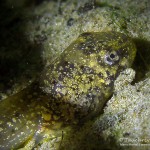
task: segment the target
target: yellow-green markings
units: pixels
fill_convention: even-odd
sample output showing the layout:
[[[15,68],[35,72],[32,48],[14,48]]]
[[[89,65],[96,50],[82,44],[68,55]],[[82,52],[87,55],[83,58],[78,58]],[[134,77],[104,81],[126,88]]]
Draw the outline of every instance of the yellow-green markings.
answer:
[[[41,87],[44,92],[47,93],[57,101],[57,103],[63,102],[67,103],[74,108],[75,114],[78,118],[85,118],[90,115],[94,115],[100,111],[106,101],[111,95],[113,91],[113,87],[114,81],[121,71],[125,68],[130,67],[134,59],[136,53],[136,49],[134,44],[131,39],[125,35],[121,33],[110,31],[112,32],[89,32],[81,34],[61,55],[54,63],[47,67],[41,77]]]
[[[136,49],[134,44],[130,38],[121,33],[111,31],[107,32],[89,32],[81,34],[77,39],[66,48],[59,58],[57,58],[54,63],[47,67],[45,69],[42,73],[38,84],[34,84],[19,93],[0,102],[0,149],[5,150],[14,149],[22,145],[26,141],[32,137],[36,139],[36,136],[42,128],[60,129],[62,125],[66,125],[70,123],[77,123],[97,114],[102,110],[104,104],[113,93],[113,89],[114,81],[121,71],[126,68],[131,66],[132,63],[136,54]]]

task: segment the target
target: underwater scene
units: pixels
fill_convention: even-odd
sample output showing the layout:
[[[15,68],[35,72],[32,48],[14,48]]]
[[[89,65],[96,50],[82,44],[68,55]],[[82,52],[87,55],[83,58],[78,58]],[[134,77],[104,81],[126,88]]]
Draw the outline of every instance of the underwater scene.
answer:
[[[2,0],[0,3],[0,86],[0,150],[104,150],[150,150],[150,38],[150,0],[82,0]]]

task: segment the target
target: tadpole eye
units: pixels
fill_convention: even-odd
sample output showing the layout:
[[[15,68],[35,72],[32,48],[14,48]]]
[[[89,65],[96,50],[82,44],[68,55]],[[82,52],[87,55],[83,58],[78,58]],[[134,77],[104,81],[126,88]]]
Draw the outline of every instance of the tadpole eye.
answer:
[[[119,61],[119,57],[116,51],[112,51],[114,52],[107,53],[104,58],[104,62],[107,64],[112,65]]]
[[[114,59],[115,58],[115,54],[111,53],[110,56],[111,59]]]

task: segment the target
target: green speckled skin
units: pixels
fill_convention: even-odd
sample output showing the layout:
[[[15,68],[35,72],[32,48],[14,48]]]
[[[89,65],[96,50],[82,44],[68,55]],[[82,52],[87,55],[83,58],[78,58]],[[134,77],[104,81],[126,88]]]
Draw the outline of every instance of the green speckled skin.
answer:
[[[57,101],[61,101],[65,103],[68,103],[72,106],[74,106],[74,109],[77,114],[77,117],[81,118],[87,116],[92,115],[100,111],[106,101],[112,94],[114,81],[120,72],[125,68],[130,67],[133,61],[135,56],[136,50],[135,46],[131,39],[125,35],[121,33],[115,32],[100,32],[88,33],[88,32],[80,35],[77,40],[72,43],[62,54],[54,63],[47,68],[42,76],[42,88],[45,93],[47,93]]]
[[[126,68],[131,66],[132,63],[136,54],[136,49],[134,44],[130,38],[121,33],[110,31],[112,32],[94,32],[84,33],[79,36],[56,60],[42,72],[39,82],[33,85],[19,93],[0,102],[0,149],[7,150],[20,146],[23,142],[27,141],[31,137],[36,138],[37,132],[44,127],[48,127],[51,129],[59,129],[62,124],[77,123],[94,115],[101,111],[104,105],[113,92],[114,81],[121,71]]]

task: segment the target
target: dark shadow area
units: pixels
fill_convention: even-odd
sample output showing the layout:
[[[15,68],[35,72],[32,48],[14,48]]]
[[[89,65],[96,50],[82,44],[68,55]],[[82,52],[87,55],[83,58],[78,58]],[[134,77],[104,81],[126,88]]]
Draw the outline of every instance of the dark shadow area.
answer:
[[[92,127],[93,124],[88,123],[90,124],[83,127],[74,127],[74,129],[67,135],[64,134],[62,137],[61,142],[59,148],[59,150],[68,150],[66,149],[73,150],[79,150],[77,149],[84,150],[113,150],[111,149],[121,150],[121,148],[120,148],[116,145],[116,141],[115,141],[114,137],[110,137],[110,138],[106,140],[102,137],[101,138],[100,133],[94,133]],[[63,131],[62,132],[63,134]]]
[[[41,54],[42,50],[42,46],[41,42],[40,44],[35,41],[31,43],[31,41],[29,41],[29,37],[26,34],[26,23],[31,19],[35,18],[36,17],[31,15],[33,14],[28,12],[30,8],[28,9],[26,8],[30,7],[30,3],[27,1],[21,6],[16,7],[7,3],[9,1],[1,1],[0,4],[0,36],[0,88],[0,92],[5,93],[9,90],[11,90],[12,86],[17,82],[28,81],[35,77],[40,71],[42,68],[42,61]],[[31,4],[33,7],[33,0],[32,0]],[[23,10],[26,9],[27,11]]]
[[[145,78],[146,73],[150,70],[150,42],[143,39],[134,39],[134,41],[136,45],[137,49],[137,53],[133,66],[133,68],[136,72],[136,74],[134,82],[137,82]]]

